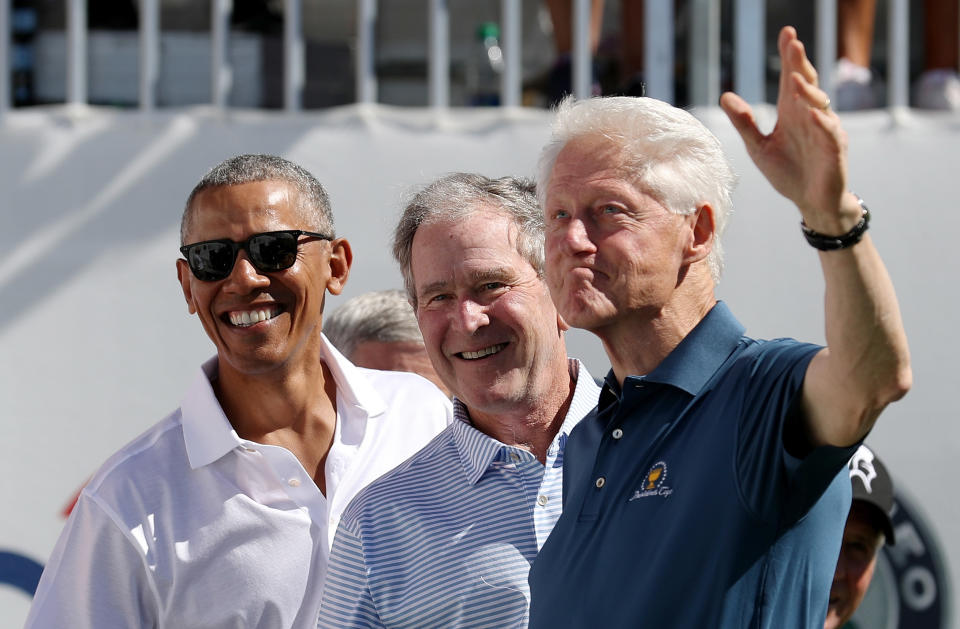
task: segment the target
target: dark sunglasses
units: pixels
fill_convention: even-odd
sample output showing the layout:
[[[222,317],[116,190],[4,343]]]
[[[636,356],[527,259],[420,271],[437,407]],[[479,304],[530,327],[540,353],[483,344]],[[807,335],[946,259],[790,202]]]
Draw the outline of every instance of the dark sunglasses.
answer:
[[[250,261],[260,273],[278,271],[291,267],[296,260],[300,236],[332,240],[332,236],[314,232],[299,230],[283,230],[254,234],[242,242],[236,242],[229,239],[208,240],[183,246],[179,249],[186,259],[194,276],[201,281],[217,281],[228,277],[231,273],[240,249],[246,251]]]

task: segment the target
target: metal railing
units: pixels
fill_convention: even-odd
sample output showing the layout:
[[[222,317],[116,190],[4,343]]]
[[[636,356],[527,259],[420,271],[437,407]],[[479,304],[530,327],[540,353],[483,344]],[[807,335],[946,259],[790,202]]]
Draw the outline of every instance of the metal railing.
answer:
[[[691,105],[716,104],[720,88],[720,0],[690,0],[690,69],[687,79]],[[763,102],[765,79],[765,0],[734,0],[733,88],[750,102]],[[674,101],[674,0],[658,0],[645,2],[645,77],[648,96]],[[428,103],[435,108],[448,108],[450,88],[450,12],[448,0],[428,0]],[[302,0],[284,0],[283,59],[283,107],[288,111],[300,111],[305,80],[305,49],[302,24]],[[909,59],[908,26],[908,0],[888,0],[888,107],[906,107],[908,103]],[[67,19],[66,99],[69,104],[87,103],[87,0],[65,0]],[[156,106],[159,68],[159,0],[139,0],[139,108],[148,112]],[[357,0],[356,67],[356,103],[372,103],[377,101],[377,80],[375,64],[375,30],[378,0]],[[519,106],[521,90],[521,0],[501,0],[503,67],[500,103],[506,107]],[[211,104],[226,108],[233,78],[227,52],[232,1],[211,0]],[[578,98],[588,98],[591,90],[589,32],[590,0],[571,0],[573,13],[572,91]],[[816,0],[816,63],[825,89],[833,95],[832,68],[836,56],[837,0]],[[10,0],[0,2],[0,66],[0,117],[11,107]]]

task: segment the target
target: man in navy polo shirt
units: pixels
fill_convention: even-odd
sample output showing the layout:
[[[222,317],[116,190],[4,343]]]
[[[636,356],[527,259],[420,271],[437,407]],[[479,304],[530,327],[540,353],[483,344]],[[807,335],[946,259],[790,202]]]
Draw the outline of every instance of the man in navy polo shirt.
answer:
[[[911,384],[908,349],[892,284],[866,229],[870,217],[859,198],[847,191],[846,138],[793,29],[787,26],[778,38],[782,67],[777,125],[769,136],[758,131],[749,105],[731,92],[720,101],[758,167],[778,191],[798,206],[807,240],[818,250],[826,286],[826,349],[791,340],[753,341],[713,291],[722,265],[718,239],[725,225],[735,178],[717,139],[689,113],[652,99],[614,98],[563,103],[558,111],[552,137],[541,158],[539,184],[546,217],[547,279],[553,299],[567,324],[592,331],[601,339],[612,365],[596,411],[572,433],[564,463],[564,512],[537,558],[530,575],[532,627],[822,628],[851,492],[843,466],[886,405],[904,395]]]

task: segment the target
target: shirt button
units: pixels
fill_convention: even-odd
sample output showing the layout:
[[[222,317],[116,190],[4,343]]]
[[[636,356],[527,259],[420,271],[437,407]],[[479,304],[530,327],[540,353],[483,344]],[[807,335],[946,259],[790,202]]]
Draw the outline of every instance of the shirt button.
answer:
[[[603,487],[605,484],[605,479],[604,477],[600,477],[596,479],[595,484],[595,485],[598,489]]]
[[[545,495],[540,495],[537,500],[537,504],[540,506],[544,506],[548,503],[549,499],[549,497]]]
[[[301,483],[300,479],[292,478],[288,480],[288,485],[291,487],[299,487]]]
[[[520,461],[520,455],[517,453],[514,452],[510,453],[510,458],[512,462],[517,463]]]
[[[247,447],[244,447],[244,450],[249,453],[256,453],[257,451],[255,449]]]
[[[617,428],[612,431],[612,435],[613,439],[618,440],[623,436],[623,432],[621,428]]]

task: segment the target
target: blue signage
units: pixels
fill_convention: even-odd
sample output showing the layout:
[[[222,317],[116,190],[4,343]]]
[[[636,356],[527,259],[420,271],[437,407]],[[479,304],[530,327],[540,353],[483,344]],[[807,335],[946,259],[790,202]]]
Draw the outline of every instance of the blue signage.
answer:
[[[21,590],[31,597],[34,595],[43,569],[43,565],[26,556],[12,551],[0,550],[0,584],[9,585]]]

